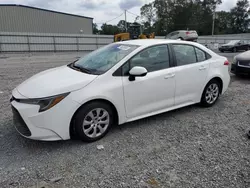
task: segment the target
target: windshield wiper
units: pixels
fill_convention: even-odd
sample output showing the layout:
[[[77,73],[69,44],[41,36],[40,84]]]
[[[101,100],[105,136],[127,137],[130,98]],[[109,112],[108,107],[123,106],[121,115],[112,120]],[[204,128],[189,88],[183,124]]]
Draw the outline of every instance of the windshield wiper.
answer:
[[[74,63],[72,63],[72,66],[77,69],[81,71],[82,72],[90,74],[92,74],[92,71],[83,67],[79,66]]]

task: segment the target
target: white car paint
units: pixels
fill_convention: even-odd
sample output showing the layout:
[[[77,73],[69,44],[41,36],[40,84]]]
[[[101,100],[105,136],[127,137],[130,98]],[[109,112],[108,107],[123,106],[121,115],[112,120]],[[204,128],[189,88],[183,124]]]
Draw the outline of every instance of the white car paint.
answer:
[[[61,66],[61,67],[50,69],[37,74],[28,79],[18,86],[17,89],[21,94],[28,98],[39,98],[51,96],[61,94],[70,91],[72,91],[80,89],[84,87],[92,81],[98,76],[96,75],[82,74],[81,72],[71,69],[66,66]],[[32,84],[32,93],[30,89],[30,87]]]
[[[50,140],[65,140],[70,139],[70,123],[75,112],[83,105],[87,102],[98,99],[106,100],[113,104],[118,113],[119,124],[120,124],[164,112],[200,102],[202,93],[207,83],[213,78],[218,77],[222,79],[223,83],[223,89],[222,94],[227,90],[230,80],[228,67],[223,64],[227,59],[214,53],[214,52],[199,44],[190,42],[171,40],[146,39],[144,40],[136,40],[120,42],[116,44],[124,45],[128,44],[140,46],[103,74],[99,75],[93,75],[77,71],[65,66],[48,70],[38,74],[30,78],[13,90],[12,95],[17,99],[40,98],[61,94],[67,92],[71,92],[63,100],[48,110],[39,113],[39,106],[34,104],[25,104],[14,100],[11,103],[14,108],[18,110],[31,132],[31,136],[24,136],[31,139],[52,141]],[[206,61],[183,66],[169,68],[157,71],[147,73],[145,77],[136,77],[136,81],[129,81],[127,76],[113,76],[113,73],[132,57],[142,50],[151,46],[162,44],[173,44],[171,43],[186,44],[192,45],[201,49],[209,54],[212,57]]]

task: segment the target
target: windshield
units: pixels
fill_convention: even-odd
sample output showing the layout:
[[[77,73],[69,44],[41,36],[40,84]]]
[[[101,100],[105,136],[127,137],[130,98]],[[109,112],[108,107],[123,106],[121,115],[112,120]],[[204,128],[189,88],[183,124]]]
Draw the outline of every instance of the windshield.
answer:
[[[233,40],[228,43],[226,44],[229,45],[234,45],[240,42],[240,40]]]
[[[115,65],[125,57],[137,48],[140,46],[133,45],[114,43],[113,43],[99,49],[85,56],[74,63],[74,65],[83,69],[88,70],[89,73],[96,74],[102,74],[107,71]]]

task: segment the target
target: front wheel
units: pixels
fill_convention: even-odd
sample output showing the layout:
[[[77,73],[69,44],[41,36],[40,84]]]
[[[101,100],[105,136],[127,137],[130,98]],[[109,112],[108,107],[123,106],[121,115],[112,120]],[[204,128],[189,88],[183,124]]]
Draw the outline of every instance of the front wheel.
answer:
[[[74,125],[75,131],[78,137],[83,141],[88,142],[92,142],[100,139],[106,135],[110,128],[113,124],[114,120],[113,111],[110,105],[105,103],[96,101],[97,102],[92,102],[85,105],[78,111],[75,117]]]
[[[207,85],[204,90],[202,96],[201,100],[201,104],[206,107],[209,107],[214,105],[218,99],[220,94],[220,87],[221,87],[217,80],[211,80]]]

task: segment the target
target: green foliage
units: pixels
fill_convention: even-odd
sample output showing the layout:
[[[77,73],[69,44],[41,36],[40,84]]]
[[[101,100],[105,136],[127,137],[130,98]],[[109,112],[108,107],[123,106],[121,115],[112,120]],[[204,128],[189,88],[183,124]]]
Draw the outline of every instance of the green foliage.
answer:
[[[119,28],[118,27],[118,26],[107,24],[103,24],[101,27],[100,35],[101,34],[110,35],[114,35],[120,32]]]
[[[239,0],[237,3],[236,8],[235,6],[232,10],[231,8],[231,20],[232,32],[235,33],[244,33],[248,31],[249,23],[250,23],[249,16],[249,4],[248,0]]]
[[[93,23],[93,34],[98,34],[99,32],[97,25],[98,24]]]
[[[164,36],[169,33],[173,31],[180,30],[196,30],[199,35],[211,35],[214,14],[215,16],[215,23],[214,34],[220,34],[241,33],[248,32],[249,28],[250,21],[249,16],[249,4],[248,0],[238,0],[237,5],[228,12],[223,11],[215,12],[217,5],[221,4],[222,0],[154,0],[152,3],[146,4],[141,7],[140,12],[141,16],[136,18],[137,23],[140,19],[144,33],[148,33],[155,32],[156,35],[160,35]],[[117,26],[103,24],[100,33],[103,34],[114,34],[126,31],[125,26],[125,21],[121,20]],[[94,27],[94,32],[98,31],[97,27]],[[127,23],[128,27],[132,23]]]

